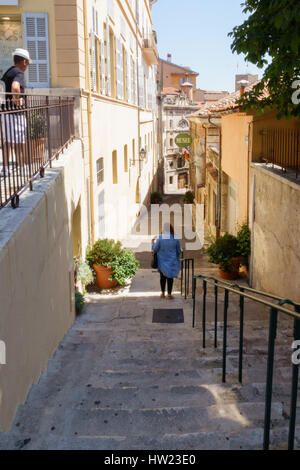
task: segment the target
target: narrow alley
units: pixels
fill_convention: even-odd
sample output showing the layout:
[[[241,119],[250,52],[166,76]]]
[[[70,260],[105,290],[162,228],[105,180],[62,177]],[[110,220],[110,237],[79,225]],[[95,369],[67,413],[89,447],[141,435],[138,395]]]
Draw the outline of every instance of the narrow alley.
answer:
[[[237,376],[238,350],[238,299],[231,302],[229,311],[228,368],[227,384],[222,384],[222,321],[218,323],[219,342],[217,350],[213,348],[213,293],[208,293],[208,313],[207,348],[203,350],[201,340],[201,299],[197,304],[196,328],[192,329],[192,299],[183,300],[180,290],[180,278],[176,281],[174,301],[160,298],[159,275],[150,268],[151,252],[138,253],[143,264],[131,285],[112,293],[102,294],[90,293],[84,311],[67,333],[37,384],[33,385],[24,405],[20,407],[10,433],[0,434],[0,449],[101,449],[105,450],[148,449],[174,450],[209,449],[261,449],[263,437],[264,407],[268,315],[265,311],[246,301],[246,318],[244,352],[244,385],[239,384]],[[283,321],[278,337],[279,347],[276,358],[278,366],[275,373],[271,439],[275,447],[286,441],[288,432],[289,380],[290,369],[286,351],[292,338],[291,325]],[[196,253],[196,272],[214,276],[217,270],[207,263],[206,254]],[[154,323],[154,312],[159,309],[167,310],[167,323]],[[300,446],[300,435],[298,431],[296,444]],[[220,311],[224,303],[220,300]]]

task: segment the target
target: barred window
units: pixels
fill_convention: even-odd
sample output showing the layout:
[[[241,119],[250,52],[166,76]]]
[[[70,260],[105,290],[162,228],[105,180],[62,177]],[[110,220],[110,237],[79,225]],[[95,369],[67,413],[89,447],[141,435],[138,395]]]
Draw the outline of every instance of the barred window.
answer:
[[[104,158],[102,157],[98,159],[96,163],[97,167],[97,184],[99,185],[104,182]]]

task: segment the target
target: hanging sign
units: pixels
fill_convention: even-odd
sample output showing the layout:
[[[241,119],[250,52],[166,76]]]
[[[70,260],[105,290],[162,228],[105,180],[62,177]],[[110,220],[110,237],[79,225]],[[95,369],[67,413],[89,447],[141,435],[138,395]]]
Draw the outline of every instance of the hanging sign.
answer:
[[[192,145],[192,142],[193,140],[190,134],[184,133],[186,134],[179,134],[175,139],[175,144],[180,148],[188,147]]]

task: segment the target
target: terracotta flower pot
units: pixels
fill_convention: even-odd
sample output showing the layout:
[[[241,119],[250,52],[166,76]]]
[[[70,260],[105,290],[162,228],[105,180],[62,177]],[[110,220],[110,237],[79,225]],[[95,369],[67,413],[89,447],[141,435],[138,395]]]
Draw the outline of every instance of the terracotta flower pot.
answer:
[[[232,264],[230,267],[230,271],[228,271],[226,272],[222,270],[221,265],[219,265],[219,274],[222,279],[229,280],[234,280],[238,279],[239,275],[240,259],[239,257],[232,259]]]
[[[99,288],[106,289],[112,288],[117,286],[119,282],[115,281],[111,281],[109,280],[113,272],[111,268],[109,267],[94,264],[93,267],[96,273],[96,277],[97,283]]]

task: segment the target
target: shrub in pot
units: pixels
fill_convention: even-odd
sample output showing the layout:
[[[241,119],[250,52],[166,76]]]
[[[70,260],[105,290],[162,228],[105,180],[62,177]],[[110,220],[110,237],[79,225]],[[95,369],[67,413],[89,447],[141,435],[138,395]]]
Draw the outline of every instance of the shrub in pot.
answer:
[[[249,257],[251,253],[251,232],[247,224],[245,222],[240,228],[237,235],[238,245],[240,257],[240,261],[243,266],[249,267]]]
[[[213,243],[209,247],[206,252],[209,256],[209,262],[219,265],[219,272],[221,277],[225,279],[232,280],[237,279],[239,274],[240,259],[239,258],[240,253],[238,243],[237,237],[227,233],[225,235],[220,237]]]
[[[151,204],[161,204],[163,202],[163,198],[161,194],[162,193],[156,192],[155,192],[151,194]]]
[[[115,287],[118,285],[124,285],[127,279],[134,277],[138,269],[139,264],[134,255],[130,250],[123,249],[121,242],[108,239],[99,239],[94,243],[93,247],[87,250],[86,259],[87,263],[95,270],[96,274],[97,283],[100,288],[110,288]]]
[[[191,191],[187,191],[185,195],[183,197],[182,202],[185,204],[193,204],[195,197],[194,198],[194,193]]]

